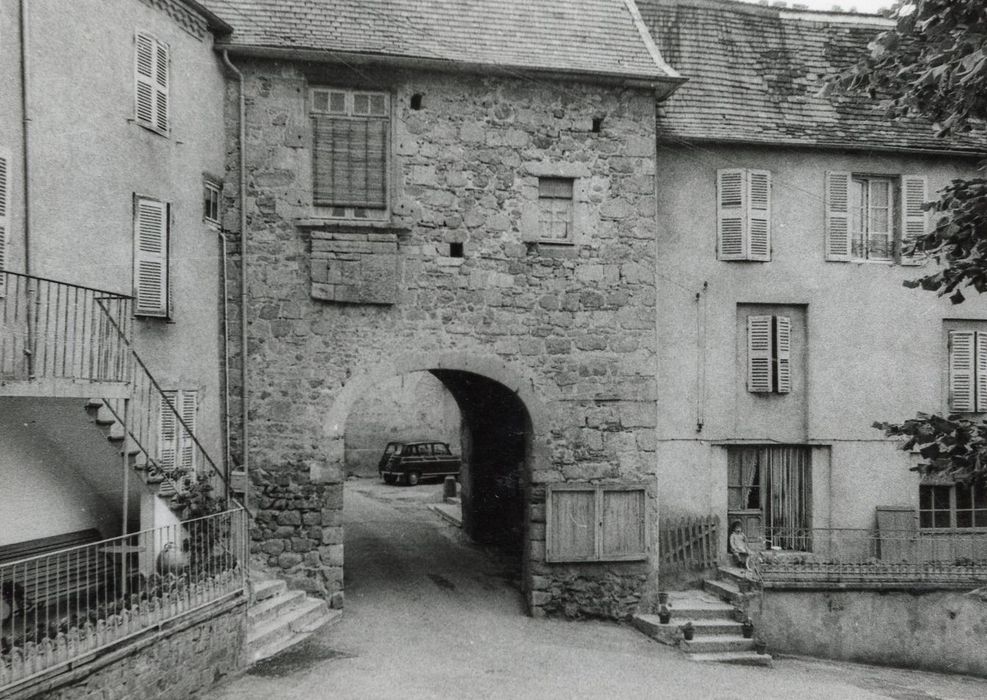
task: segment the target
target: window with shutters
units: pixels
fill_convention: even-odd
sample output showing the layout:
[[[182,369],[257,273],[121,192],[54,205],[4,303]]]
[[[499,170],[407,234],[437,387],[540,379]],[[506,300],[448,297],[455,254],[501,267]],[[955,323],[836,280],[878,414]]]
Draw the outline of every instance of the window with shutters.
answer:
[[[912,241],[926,231],[928,222],[923,206],[927,198],[927,180],[921,175],[894,176],[861,174],[846,172],[828,172],[826,178],[826,259],[832,261],[849,261],[898,262],[902,264],[916,264],[922,261],[908,253]]]
[[[647,558],[647,489],[643,484],[623,485],[584,485],[558,484],[548,486],[546,497],[546,560],[552,562],[641,560]]]
[[[987,489],[982,485],[948,484],[922,484],[919,488],[919,524],[920,528],[943,529],[960,529],[987,528]]]
[[[135,41],[135,120],[141,126],[163,135],[167,135],[170,129],[169,118],[169,101],[170,67],[168,46],[149,34],[137,33]]]
[[[313,202],[315,206],[327,208],[331,218],[385,220],[388,212],[389,135],[390,125],[388,95],[382,92],[368,92],[329,88],[312,88],[310,112],[313,126]]]
[[[168,204],[160,201],[135,195],[134,200],[134,283],[135,315],[142,316],[166,318],[170,317],[169,262],[169,229],[170,209]]]
[[[763,170],[741,169],[722,169],[717,172],[717,243],[718,259],[726,261],[771,261],[771,172]]]
[[[196,468],[196,446],[193,438],[196,428],[196,419],[198,408],[198,396],[195,390],[169,390],[162,392],[159,402],[158,460],[161,468],[166,472],[176,471],[193,472]]]
[[[792,391],[791,351],[791,318],[786,316],[762,315],[752,315],[747,317],[748,349],[748,391],[754,393],[773,393],[786,394]]]
[[[987,412],[987,331],[965,330],[948,330],[948,404],[950,413]]]
[[[9,177],[10,163],[9,154],[0,148],[0,273],[7,268],[6,251],[8,232],[8,214],[10,194],[10,181]],[[5,295],[6,275],[0,275],[0,298]]]

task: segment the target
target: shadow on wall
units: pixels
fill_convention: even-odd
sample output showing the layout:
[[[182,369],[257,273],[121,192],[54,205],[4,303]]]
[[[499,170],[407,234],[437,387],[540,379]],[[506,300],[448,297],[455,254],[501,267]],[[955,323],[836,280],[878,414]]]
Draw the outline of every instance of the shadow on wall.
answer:
[[[455,453],[462,454],[460,439],[461,414],[453,395],[446,389],[442,382],[430,373],[422,371],[409,373],[389,378],[374,387],[372,391],[356,401],[347,421],[345,437],[345,462],[347,475],[376,476],[378,462],[388,442],[429,439],[447,442]]]

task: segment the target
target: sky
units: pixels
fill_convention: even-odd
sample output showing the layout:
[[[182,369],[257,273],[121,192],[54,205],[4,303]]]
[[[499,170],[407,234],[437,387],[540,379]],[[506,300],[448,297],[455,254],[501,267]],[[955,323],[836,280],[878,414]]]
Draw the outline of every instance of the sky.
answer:
[[[831,10],[834,5],[839,5],[845,12],[854,7],[858,12],[873,13],[882,8],[891,6],[893,0],[789,0],[789,6],[794,3],[807,5],[810,9],[821,10]],[[755,2],[758,0],[743,0],[749,2]],[[774,5],[774,0],[769,3]]]

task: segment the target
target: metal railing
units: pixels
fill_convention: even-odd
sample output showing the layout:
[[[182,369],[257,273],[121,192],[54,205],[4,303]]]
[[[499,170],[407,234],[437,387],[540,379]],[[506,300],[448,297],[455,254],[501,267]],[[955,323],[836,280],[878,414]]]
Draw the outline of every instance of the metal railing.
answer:
[[[0,271],[0,382],[45,379],[66,379],[107,382],[125,382],[129,380],[128,350],[123,338],[130,332],[132,299],[128,296],[106,291],[8,271]],[[119,330],[110,320],[110,316],[124,321]]]
[[[0,565],[0,691],[61,666],[77,662],[98,651],[217,602],[245,593],[247,558],[246,514],[241,508]]]
[[[930,584],[981,585],[987,581],[987,532],[955,530],[900,530],[814,528],[810,529],[766,529],[762,551],[751,559],[756,574],[765,585],[801,583],[806,585],[832,583],[878,585],[889,584]]]

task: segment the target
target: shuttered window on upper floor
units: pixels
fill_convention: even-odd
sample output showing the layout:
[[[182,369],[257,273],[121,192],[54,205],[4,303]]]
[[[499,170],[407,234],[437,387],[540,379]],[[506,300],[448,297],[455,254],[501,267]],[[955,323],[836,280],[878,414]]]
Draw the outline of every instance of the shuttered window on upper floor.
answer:
[[[166,318],[170,316],[169,263],[169,231],[170,207],[167,203],[144,197],[134,196],[134,291],[136,315]]]
[[[359,219],[380,219],[386,214],[388,203],[388,175],[390,122],[388,96],[384,93],[325,88],[314,88],[311,92],[311,114],[313,129],[313,202],[316,206],[329,208],[331,217]]]
[[[788,316],[752,315],[748,318],[748,391],[754,393],[790,393],[792,389],[791,360],[791,320]]]
[[[0,148],[0,273],[7,268],[6,256],[8,231],[8,211],[10,204],[10,158],[8,153]],[[5,295],[6,276],[0,274],[0,298]]]
[[[726,261],[771,261],[771,172],[764,170],[742,169],[722,169],[717,171],[717,243],[718,259]]]
[[[949,391],[948,402],[950,411],[959,413],[970,412],[987,412],[987,332],[968,330],[954,330],[948,332],[948,371]]]
[[[169,118],[170,60],[168,46],[149,34],[138,32],[135,39],[135,118],[137,124],[166,136],[170,130]]]

